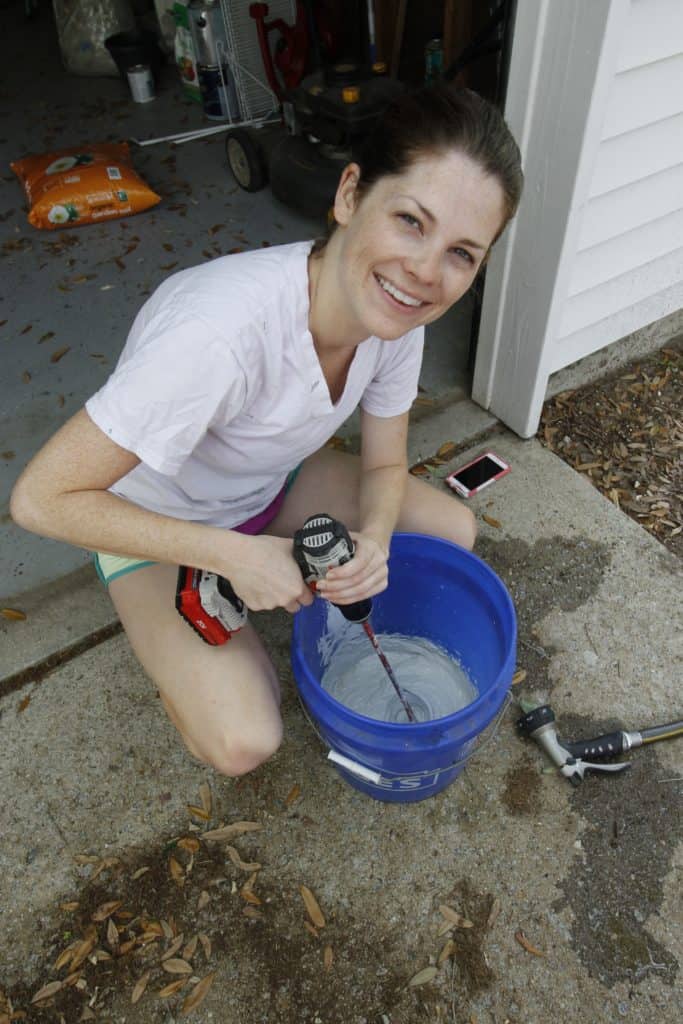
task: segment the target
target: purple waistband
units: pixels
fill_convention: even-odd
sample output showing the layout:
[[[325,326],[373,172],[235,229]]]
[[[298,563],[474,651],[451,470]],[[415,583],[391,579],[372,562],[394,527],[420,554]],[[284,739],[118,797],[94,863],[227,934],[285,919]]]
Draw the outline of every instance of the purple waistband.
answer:
[[[275,518],[283,504],[287,491],[286,483],[270,504],[262,511],[253,517],[243,523],[231,528],[238,532],[249,535],[255,535],[260,533]]]

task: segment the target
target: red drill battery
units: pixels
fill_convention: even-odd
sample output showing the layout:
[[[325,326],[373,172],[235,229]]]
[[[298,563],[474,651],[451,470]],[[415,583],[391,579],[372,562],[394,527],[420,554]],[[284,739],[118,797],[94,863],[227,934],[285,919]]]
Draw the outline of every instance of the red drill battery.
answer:
[[[191,567],[180,566],[178,576],[176,594],[176,608],[180,614],[209,645],[218,646],[226,643],[234,633],[240,630],[247,620],[247,608],[237,596],[227,580],[213,573]]]

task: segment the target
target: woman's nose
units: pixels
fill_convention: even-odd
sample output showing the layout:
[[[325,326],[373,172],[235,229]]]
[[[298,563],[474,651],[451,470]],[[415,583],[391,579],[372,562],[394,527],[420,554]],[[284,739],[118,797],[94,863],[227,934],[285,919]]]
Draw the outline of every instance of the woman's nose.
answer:
[[[432,285],[438,283],[441,270],[441,256],[437,249],[432,247],[423,249],[418,253],[413,253],[408,262],[408,270],[414,277],[422,283]]]

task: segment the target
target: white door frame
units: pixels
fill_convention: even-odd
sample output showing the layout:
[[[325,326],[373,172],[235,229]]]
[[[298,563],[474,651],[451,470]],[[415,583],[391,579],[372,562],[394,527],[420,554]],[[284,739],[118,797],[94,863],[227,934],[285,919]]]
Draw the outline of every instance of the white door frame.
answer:
[[[525,177],[524,194],[518,215],[494,249],[486,275],[473,384],[472,397],[522,437],[532,436],[537,430],[549,375],[549,350],[555,336],[566,295],[575,252],[582,208],[586,199],[600,140],[603,116],[616,65],[618,50],[631,0],[517,0],[505,111],[506,119],[520,146]]]

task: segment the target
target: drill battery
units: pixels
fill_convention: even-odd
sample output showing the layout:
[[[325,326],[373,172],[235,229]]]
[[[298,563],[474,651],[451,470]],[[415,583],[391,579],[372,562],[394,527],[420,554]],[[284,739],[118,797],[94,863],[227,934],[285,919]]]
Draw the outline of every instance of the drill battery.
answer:
[[[239,631],[247,622],[247,609],[244,603],[235,593],[227,579],[214,573],[182,565],[179,569],[176,592],[176,608],[180,614],[207,643],[213,646],[218,646],[226,643],[234,633]]]

